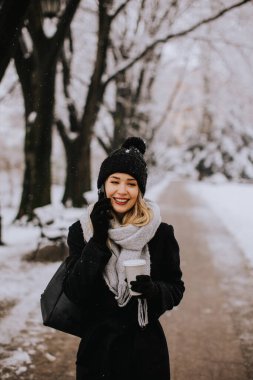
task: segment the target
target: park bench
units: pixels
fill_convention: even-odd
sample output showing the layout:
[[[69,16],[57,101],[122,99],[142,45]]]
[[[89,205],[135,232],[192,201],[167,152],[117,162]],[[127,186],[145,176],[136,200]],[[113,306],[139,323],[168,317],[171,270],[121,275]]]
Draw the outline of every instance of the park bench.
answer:
[[[64,207],[60,205],[55,206],[50,204],[45,206],[34,209],[35,224],[39,227],[39,235],[38,239],[37,246],[34,252],[34,260],[39,252],[43,247],[50,245],[54,245],[60,248],[60,250],[65,251],[66,247],[67,229],[68,229],[69,221],[64,218]]]

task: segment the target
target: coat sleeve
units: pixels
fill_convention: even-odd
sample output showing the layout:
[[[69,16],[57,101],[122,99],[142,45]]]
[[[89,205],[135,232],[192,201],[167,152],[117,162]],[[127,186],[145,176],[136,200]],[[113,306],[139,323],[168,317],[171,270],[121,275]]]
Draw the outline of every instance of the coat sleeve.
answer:
[[[162,236],[160,236],[158,248],[162,250],[159,263],[160,268],[159,272],[160,272],[159,278],[154,280],[157,286],[157,295],[152,299],[148,300],[149,315],[149,319],[157,319],[166,311],[171,309],[179,304],[183,296],[185,288],[184,283],[182,280],[182,272],[180,266],[179,246],[174,235],[174,230],[172,226],[164,223],[163,224]]]
[[[69,256],[67,260],[67,272],[63,287],[65,293],[70,300],[76,304],[81,305],[87,301],[92,295],[92,291],[98,277],[102,275],[103,270],[108,261],[111,256],[111,253],[109,249],[102,248],[97,245],[92,238],[87,242],[84,241],[80,222],[75,222],[69,229],[67,242],[69,247]]]

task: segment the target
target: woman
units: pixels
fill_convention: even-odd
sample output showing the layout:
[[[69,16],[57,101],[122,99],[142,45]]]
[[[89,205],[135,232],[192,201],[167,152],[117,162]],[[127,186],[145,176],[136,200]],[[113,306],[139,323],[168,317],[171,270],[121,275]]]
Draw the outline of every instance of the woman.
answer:
[[[122,147],[108,156],[101,165],[97,183],[99,194],[99,200],[88,208],[84,216],[70,227],[68,236],[69,254],[68,272],[63,289],[70,300],[78,304],[83,312],[83,338],[80,343],[77,355],[77,380],[96,380],[100,379],[115,380],[169,380],[169,358],[166,340],[158,318],[166,311],[178,305],[182,298],[184,289],[180,267],[179,248],[173,232],[173,227],[161,222],[160,211],[155,203],[143,198],[145,193],[147,177],[147,167],[143,156],[146,148],[143,139],[134,137],[126,140]],[[131,281],[131,289],[142,294],[138,296],[130,296],[123,262],[128,259],[140,259],[146,259],[145,274],[136,277],[136,281]]]

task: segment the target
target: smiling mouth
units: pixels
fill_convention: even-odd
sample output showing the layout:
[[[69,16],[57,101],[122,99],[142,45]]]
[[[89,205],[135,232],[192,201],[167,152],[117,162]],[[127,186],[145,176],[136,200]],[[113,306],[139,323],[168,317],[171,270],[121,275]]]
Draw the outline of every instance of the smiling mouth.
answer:
[[[116,204],[120,205],[124,205],[130,200],[128,199],[123,199],[117,198],[113,198]]]

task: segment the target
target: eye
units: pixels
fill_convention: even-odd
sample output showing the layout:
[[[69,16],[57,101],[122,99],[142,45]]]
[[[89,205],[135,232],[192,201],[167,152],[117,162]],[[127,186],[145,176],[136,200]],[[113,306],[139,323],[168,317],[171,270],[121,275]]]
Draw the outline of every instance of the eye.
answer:
[[[132,187],[135,187],[136,185],[136,183],[129,183],[128,185]]]
[[[110,183],[114,184],[118,184],[118,182],[116,181],[112,181],[114,180],[110,181]]]

